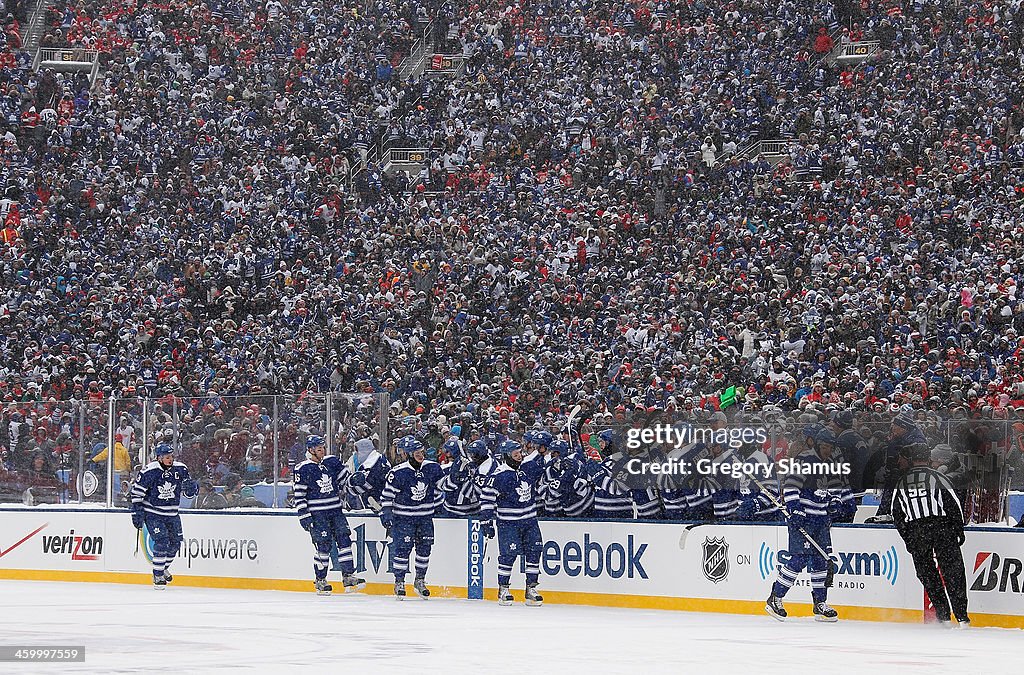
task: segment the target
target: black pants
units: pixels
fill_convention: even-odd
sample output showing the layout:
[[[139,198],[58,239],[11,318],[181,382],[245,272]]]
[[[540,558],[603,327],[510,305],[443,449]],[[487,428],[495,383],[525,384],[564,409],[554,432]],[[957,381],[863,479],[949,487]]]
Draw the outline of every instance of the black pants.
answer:
[[[958,541],[959,531],[945,520],[928,518],[906,524],[904,539],[908,550],[913,558],[917,576],[932,602],[939,620],[949,621],[952,613],[959,621],[969,621],[967,609],[968,602],[964,560]]]

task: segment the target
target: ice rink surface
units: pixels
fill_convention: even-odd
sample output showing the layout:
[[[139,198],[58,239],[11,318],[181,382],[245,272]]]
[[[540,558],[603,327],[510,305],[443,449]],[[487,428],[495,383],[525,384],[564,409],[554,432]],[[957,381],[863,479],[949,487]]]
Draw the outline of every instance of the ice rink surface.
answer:
[[[783,625],[767,617],[549,605],[539,608],[499,607],[494,602],[411,598],[401,603],[390,597],[355,594],[326,597],[290,592],[205,589],[173,587],[159,593],[148,586],[45,582],[0,581],[2,613],[0,645],[86,646],[86,663],[53,665],[0,664],[0,672],[175,673],[261,672],[272,673],[527,673],[788,673],[1004,673],[1019,668],[1024,636],[1020,630],[987,628],[952,631],[932,626],[859,622],[817,623],[810,619],[792,619]]]

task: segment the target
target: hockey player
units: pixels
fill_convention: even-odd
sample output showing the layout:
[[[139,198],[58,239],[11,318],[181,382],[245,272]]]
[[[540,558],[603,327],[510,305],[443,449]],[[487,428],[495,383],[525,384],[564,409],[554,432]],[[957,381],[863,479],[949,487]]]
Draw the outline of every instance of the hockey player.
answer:
[[[750,476],[741,476],[740,481],[739,498],[740,504],[736,513],[736,520],[751,522],[779,522],[783,520],[779,497],[778,480],[774,473],[774,463],[761,448],[754,448],[747,457],[745,462],[761,467],[765,467],[765,473],[760,475],[771,477],[761,480],[754,481]]]
[[[326,447],[324,438],[314,435],[307,438],[305,459],[295,467],[294,499],[300,524],[310,535],[315,549],[313,566],[315,575],[314,586],[319,595],[330,595],[333,588],[326,580],[332,547],[337,547],[340,566],[343,574],[343,585],[346,592],[365,588],[365,581],[355,575],[350,532],[342,507],[344,494],[358,489],[365,481],[365,475],[351,473],[338,457],[325,455]]]
[[[778,576],[766,604],[766,612],[781,622],[788,616],[781,601],[805,568],[809,571],[811,580],[814,618],[819,621],[834,622],[838,619],[836,611],[826,603],[829,560],[826,556],[831,554],[829,507],[831,497],[827,489],[828,476],[822,472],[805,474],[790,472],[783,483],[783,496],[786,508],[789,534],[789,559],[778,566]],[[814,463],[831,461],[835,438],[831,432],[814,424],[807,435],[807,447],[795,458],[798,463]]]
[[[355,466],[352,481],[355,491],[365,505],[375,512],[379,514],[381,510],[381,499],[387,476],[392,468],[390,461],[381,453],[371,446],[373,442],[368,439],[362,439],[356,442],[357,454],[352,457],[362,456],[360,445],[370,444],[369,451],[359,464]]]
[[[476,440],[466,445],[464,457],[456,457],[441,485],[441,489],[444,494],[444,509],[446,513],[459,517],[474,515],[480,511],[480,492],[489,473],[496,464],[490,457],[485,442],[481,440]]]
[[[903,448],[919,444],[927,444],[926,437],[908,413],[901,412],[893,419],[886,447],[882,451],[882,468],[879,472],[879,476],[883,489],[876,514],[865,521],[866,523],[879,524],[893,523],[893,518],[889,511],[892,504],[893,489],[901,474],[898,467],[900,453]]]
[[[652,488],[642,489],[631,489],[620,479],[625,473],[625,467],[631,458],[627,453],[615,451],[613,444],[613,431],[609,429],[600,432],[598,436],[603,462],[599,463],[592,461],[587,465],[587,472],[595,486],[595,500],[594,515],[599,518],[618,519],[652,519],[659,518],[661,514],[661,504],[656,490]]]
[[[382,495],[382,510],[380,518],[384,527],[391,530],[394,546],[393,568],[395,579],[395,595],[400,601],[406,597],[405,579],[409,566],[410,555],[415,547],[415,572],[414,589],[421,598],[427,599],[431,593],[424,583],[434,538],[433,515],[443,502],[442,484],[445,476],[442,468],[435,462],[427,459],[424,445],[413,436],[407,436],[398,441],[398,449],[405,454],[407,460],[397,466],[387,475],[387,482]]]
[[[494,521],[496,517],[499,547],[498,566],[498,601],[500,605],[512,605],[513,597],[509,589],[513,564],[519,555],[525,556],[526,580],[525,603],[529,606],[540,606],[544,600],[537,590],[543,542],[537,518],[535,491],[544,469],[536,459],[524,462],[521,443],[513,440],[506,440],[501,443],[502,463],[488,481],[482,492],[481,517],[484,521],[482,530],[487,539],[495,536]]]
[[[587,476],[585,469],[586,459],[578,450],[574,451],[570,449],[570,443],[556,438],[548,448],[553,459],[545,468],[546,477],[545,510],[549,515],[576,518],[583,518],[592,516],[595,496],[593,485]]]
[[[163,442],[155,447],[156,461],[150,462],[139,475],[131,491],[131,503],[132,521],[136,529],[140,529],[145,525],[154,543],[152,560],[154,589],[163,590],[173,577],[166,571],[178,551],[182,541],[182,528],[179,509],[181,495],[191,498],[198,494],[198,485],[191,477],[185,464],[174,461],[173,447]]]
[[[534,458],[545,469],[537,486],[537,493],[535,497],[538,509],[538,517],[545,517],[549,515],[546,508],[548,488],[550,478],[548,470],[552,458],[549,453],[549,448],[553,440],[552,436],[549,432],[539,429],[530,429],[523,435],[524,445],[524,462]]]
[[[851,479],[860,475],[862,467],[867,458],[867,445],[863,437],[853,429],[854,418],[851,411],[841,411],[832,416],[829,429],[836,435],[836,445],[833,462],[850,465],[850,474],[834,476],[828,485],[833,497],[831,507],[832,522],[852,523],[857,513],[857,499],[854,495]]]

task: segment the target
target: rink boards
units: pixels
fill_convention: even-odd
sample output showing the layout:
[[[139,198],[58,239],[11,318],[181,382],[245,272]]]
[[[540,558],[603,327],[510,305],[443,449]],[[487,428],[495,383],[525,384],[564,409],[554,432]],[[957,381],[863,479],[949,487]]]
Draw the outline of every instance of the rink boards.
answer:
[[[546,602],[589,605],[760,614],[774,578],[776,565],[788,555],[786,528],[769,525],[698,525],[612,521],[542,521],[541,527],[545,542],[541,562],[541,586]],[[132,583],[149,583],[152,542],[145,531],[138,537],[126,511],[12,507],[0,509],[0,578]],[[184,542],[172,567],[176,585],[311,591],[312,545],[292,513],[250,510],[243,512],[183,512]],[[833,549],[839,570],[828,599],[846,619],[917,622],[924,620],[924,593],[915,576],[912,561],[894,528],[853,525],[832,528]],[[969,529],[964,550],[972,618],[975,624],[1024,628],[1024,531],[1001,528]],[[437,519],[428,581],[436,596],[494,600],[496,593],[497,544],[481,537],[478,521]],[[350,516],[355,562],[371,593],[390,594],[393,578],[388,572],[390,549],[378,519],[368,516]],[[787,608],[795,615],[810,614],[810,588],[805,574],[787,596]],[[512,579],[518,601],[525,581],[519,568]],[[335,560],[329,579],[341,580]]]

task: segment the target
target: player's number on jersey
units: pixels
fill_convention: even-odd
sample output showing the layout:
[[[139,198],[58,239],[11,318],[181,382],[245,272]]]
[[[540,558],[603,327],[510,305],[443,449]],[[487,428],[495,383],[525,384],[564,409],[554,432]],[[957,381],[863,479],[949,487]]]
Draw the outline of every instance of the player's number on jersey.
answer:
[[[907,489],[907,494],[909,498],[920,498],[927,495],[927,483],[923,476],[908,484]]]

